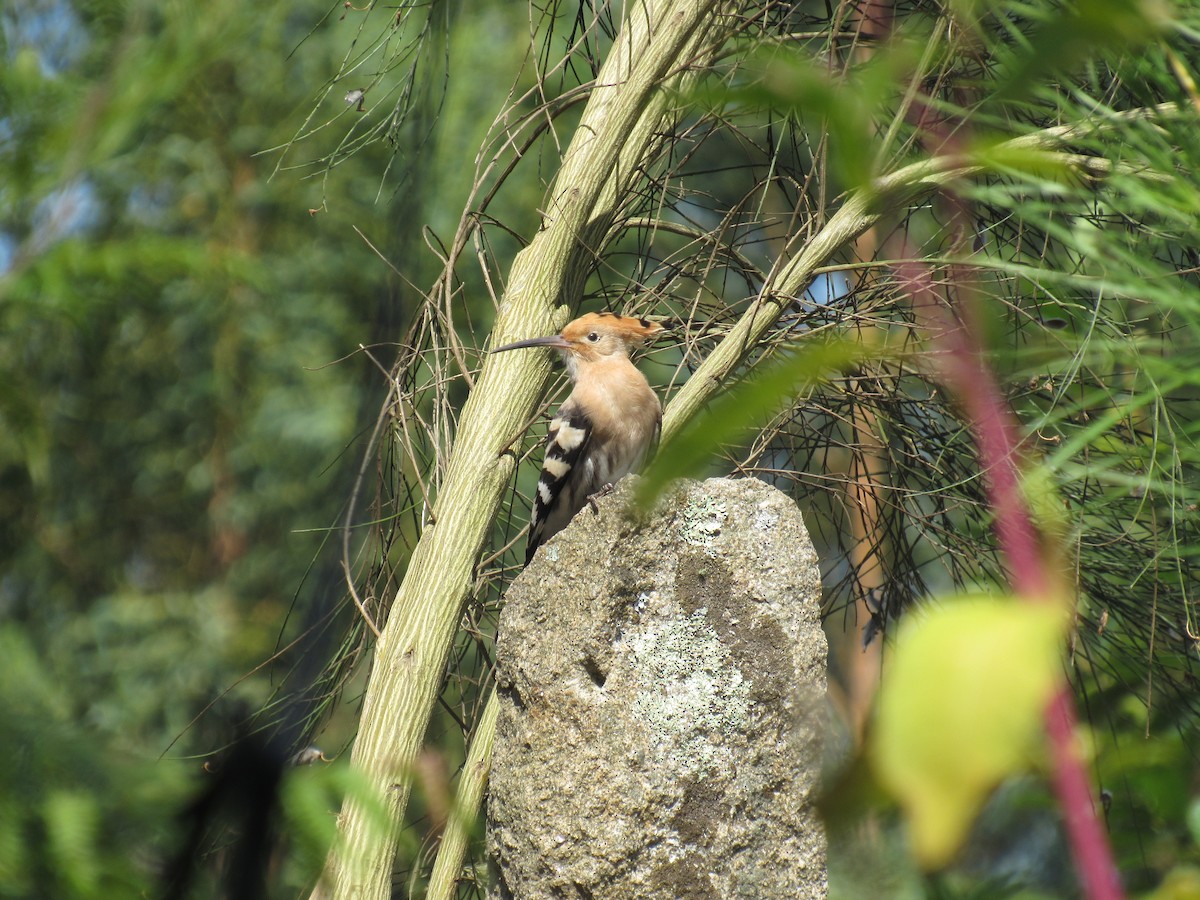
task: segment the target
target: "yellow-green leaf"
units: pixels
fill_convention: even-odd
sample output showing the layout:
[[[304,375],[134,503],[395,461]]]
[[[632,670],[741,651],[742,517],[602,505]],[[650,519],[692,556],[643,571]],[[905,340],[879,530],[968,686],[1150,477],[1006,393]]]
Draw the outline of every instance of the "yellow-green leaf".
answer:
[[[1055,604],[1034,605],[1009,599],[974,597],[952,602],[909,620],[900,631],[892,659],[884,674],[870,754],[881,783],[898,799],[907,814],[915,857],[925,868],[938,868],[948,863],[961,845],[972,822],[991,790],[1006,776],[1026,768],[1039,755],[1042,713],[1062,677],[1060,659],[1064,616]]]
[[[100,865],[97,853],[97,844],[101,827],[100,812],[94,798],[80,791],[60,788],[52,790],[46,798],[43,815],[50,857],[54,862],[57,876],[71,887],[75,896],[93,896],[99,888]]]

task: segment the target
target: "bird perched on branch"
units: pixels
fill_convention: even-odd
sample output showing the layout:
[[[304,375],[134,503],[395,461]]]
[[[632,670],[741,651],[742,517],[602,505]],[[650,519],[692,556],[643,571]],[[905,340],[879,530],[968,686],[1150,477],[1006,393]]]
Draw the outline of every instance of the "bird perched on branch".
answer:
[[[607,313],[589,313],[567,324],[560,334],[524,340],[492,349],[493,353],[529,347],[550,347],[559,351],[575,387],[550,424],[528,538],[526,565],[532,558],[538,546],[562,529],[595,493],[610,486],[643,464],[659,435],[662,413],[660,402],[643,375],[628,358],[631,350],[659,337],[668,328],[662,323]]]

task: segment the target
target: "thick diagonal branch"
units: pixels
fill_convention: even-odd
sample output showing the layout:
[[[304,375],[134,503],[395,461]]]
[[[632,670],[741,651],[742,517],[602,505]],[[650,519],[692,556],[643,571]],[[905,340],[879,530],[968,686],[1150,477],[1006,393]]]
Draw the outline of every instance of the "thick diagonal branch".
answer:
[[[313,897],[388,898],[398,833],[409,795],[412,763],[422,743],[477,561],[517,461],[505,444],[530,419],[549,373],[548,360],[540,354],[507,354],[487,359],[464,409],[446,477],[435,505],[433,520],[420,537],[376,648],[352,760],[386,804],[387,822],[381,825],[361,797],[348,797],[339,819],[340,842]],[[492,340],[498,343],[547,332],[562,323],[578,301],[596,241],[605,233],[643,162],[652,155],[670,107],[669,93],[662,90],[702,48],[717,40],[722,23],[715,0],[651,0],[629,6],[625,23],[602,70],[553,187],[541,230],[514,261]]]

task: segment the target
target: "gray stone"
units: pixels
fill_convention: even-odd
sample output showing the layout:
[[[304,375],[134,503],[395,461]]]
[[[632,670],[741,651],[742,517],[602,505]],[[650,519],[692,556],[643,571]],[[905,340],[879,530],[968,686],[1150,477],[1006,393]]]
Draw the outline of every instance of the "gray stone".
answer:
[[[510,588],[500,622],[496,664],[500,706],[488,805],[488,842],[495,898],[760,898],[820,898],[827,892],[824,831],[813,805],[820,767],[827,649],[819,618],[820,585],[816,557],[799,512],[789,497],[756,480],[682,482],[649,517],[631,514],[631,478],[614,492],[598,501],[598,515],[585,508],[570,526],[549,542]]]

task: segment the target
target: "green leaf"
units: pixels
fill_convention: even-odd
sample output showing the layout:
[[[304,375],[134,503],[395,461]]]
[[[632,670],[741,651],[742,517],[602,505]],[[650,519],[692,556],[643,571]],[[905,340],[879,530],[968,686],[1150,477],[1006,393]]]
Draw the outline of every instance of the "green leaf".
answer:
[[[1193,842],[1200,847],[1200,796],[1193,799],[1188,808],[1187,815],[1187,823]]]
[[[738,439],[773,413],[805,387],[817,383],[831,373],[846,370],[864,353],[859,345],[848,340],[810,341],[804,342],[800,350],[781,354],[781,359],[764,365],[754,377],[731,388],[684,426],[673,440],[663,447],[638,483],[637,496],[639,505],[646,507],[652,504],[673,479],[698,474],[720,446]]]
[[[1057,73],[1068,71],[1086,60],[1130,50],[1150,41],[1169,30],[1172,24],[1170,6],[1157,0],[1081,0],[1074,4],[1065,4],[1054,13],[1031,38],[1024,53],[1015,58],[1007,75],[1000,78],[994,96],[1010,99],[1024,97],[1031,88]]]
[[[310,877],[317,877],[327,855],[337,836],[336,812],[345,796],[337,782],[338,778],[333,771],[323,768],[299,768],[290,771],[284,783],[282,802],[292,839]]]
[[[0,886],[0,894],[14,895],[27,893],[30,889],[29,864],[29,856],[25,844],[25,833],[26,829],[25,810],[16,800],[7,798],[0,802]]]
[[[980,138],[972,143],[968,152],[968,160],[998,174],[1007,175],[1018,174],[1028,179],[1042,182],[1044,186],[1055,183],[1079,181],[1070,159],[1060,151],[1014,145],[1002,136]]]
[[[914,32],[911,36],[899,36],[877,47],[869,58],[842,71],[831,69],[827,61],[802,52],[780,52],[774,49],[753,54],[739,79],[728,85],[711,80],[701,84],[696,93],[702,103],[721,106],[728,113],[741,109],[772,110],[814,124],[830,138],[829,164],[834,167],[845,187],[864,186],[876,174],[873,170],[877,146],[877,117],[887,108],[914,67],[928,41],[928,34]]]
[[[1041,743],[1041,715],[1061,679],[1062,611],[1051,604],[1033,605],[1006,598],[974,597],[947,604],[906,622],[897,639],[894,655],[883,679],[875,728],[869,751],[880,782],[899,800],[908,817],[915,856],[923,867],[934,870],[947,864],[961,845],[972,822],[991,790],[1005,777],[1028,767],[1038,756]]]
[[[1176,865],[1167,875],[1160,886],[1152,894],[1146,895],[1146,900],[1192,900],[1200,895],[1200,868],[1190,865]]]
[[[84,793],[72,790],[56,790],[48,795],[43,812],[48,848],[58,874],[72,889],[73,895],[88,896],[95,894],[99,886],[100,868],[96,853],[99,824],[99,812],[95,799]]]

